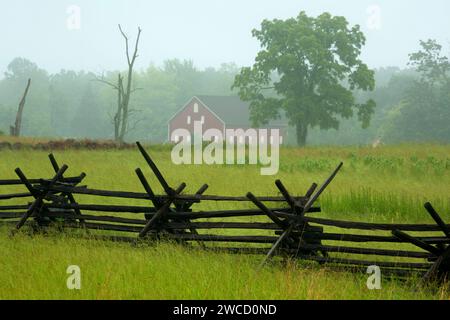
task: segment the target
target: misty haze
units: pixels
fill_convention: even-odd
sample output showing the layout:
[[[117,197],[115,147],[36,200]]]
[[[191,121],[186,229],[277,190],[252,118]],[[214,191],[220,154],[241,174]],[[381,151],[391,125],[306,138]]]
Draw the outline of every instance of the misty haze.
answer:
[[[298,300],[450,300],[450,0],[111,0],[0,0],[0,245],[0,300],[74,299],[115,300],[104,308],[118,316],[114,308],[130,317],[140,305],[124,306],[117,300],[138,299],[156,300],[142,305],[149,319],[182,318],[272,318],[302,317],[309,304],[299,304]],[[366,317],[349,306],[313,306],[311,311],[324,317],[327,310],[334,320],[338,315]],[[396,308],[403,317],[423,306],[417,302]],[[374,305],[366,308],[371,316],[378,312],[383,320],[390,311]],[[29,309],[13,305],[13,312],[28,310],[37,313],[38,301]],[[87,313],[85,308],[72,307],[70,311]],[[42,315],[53,311],[46,302]]]
[[[411,61],[411,54],[423,51],[421,41],[433,40],[438,47],[432,52],[448,63],[450,21],[446,16],[450,8],[448,1],[434,1],[432,6],[422,1],[358,1],[342,3],[327,1],[177,1],[158,2],[138,1],[117,1],[112,4],[106,1],[79,1],[75,3],[62,1],[17,1],[3,5],[0,22],[2,30],[7,30],[2,41],[0,93],[0,131],[8,135],[17,115],[17,110],[29,78],[32,82],[25,103],[21,128],[21,135],[51,138],[72,138],[117,139],[114,129],[114,117],[117,112],[117,91],[105,82],[115,85],[119,72],[127,82],[128,69],[124,39],[117,28],[119,23],[130,41],[130,55],[136,39],[138,27],[142,29],[137,56],[134,64],[126,132],[122,136],[127,142],[139,139],[153,143],[168,142],[167,125],[169,119],[194,96],[239,96],[239,87],[232,86],[241,68],[253,65],[261,44],[252,34],[252,29],[259,29],[263,20],[295,18],[302,10],[309,16],[317,16],[325,12],[346,18],[350,27],[358,24],[366,40],[362,45],[358,59],[374,72],[373,90],[352,90],[356,103],[373,99],[374,105],[367,115],[367,123],[358,122],[357,110],[342,112],[331,112],[329,121],[307,121],[306,144],[351,144],[394,143],[408,141],[425,142],[449,142],[450,134],[447,123],[450,118],[447,89],[441,88],[443,96],[437,93],[436,102],[427,101],[423,104],[412,94],[423,96],[429,93],[415,91],[414,86],[424,79],[422,73],[417,71],[420,61],[415,64]],[[291,117],[278,105],[276,117],[284,118],[287,126],[285,144],[297,144],[296,126],[299,120]],[[249,121],[256,125],[272,120],[266,117],[253,116]],[[268,90],[265,95],[276,95],[281,93]],[[254,110],[258,109],[254,102],[247,100]],[[276,77],[275,68],[271,76]]]

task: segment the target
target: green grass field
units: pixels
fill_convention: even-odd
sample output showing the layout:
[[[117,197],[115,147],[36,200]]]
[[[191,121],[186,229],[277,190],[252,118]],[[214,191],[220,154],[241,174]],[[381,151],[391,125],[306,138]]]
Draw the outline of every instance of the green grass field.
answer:
[[[0,227],[1,254],[0,259],[0,299],[269,299],[448,299],[450,295],[446,287],[423,289],[417,288],[417,279],[412,278],[407,281],[382,279],[382,290],[368,290],[366,286],[367,275],[342,272],[299,262],[273,263],[258,272],[257,268],[262,257],[207,252],[166,243],[137,247],[127,244],[83,239],[74,234],[28,235],[24,232],[9,239],[7,227]],[[249,191],[258,196],[277,194],[274,179],[281,179],[291,192],[299,195],[304,194],[312,182],[322,182],[340,161],[344,162],[343,169],[320,199],[322,212],[316,216],[369,222],[434,223],[423,208],[424,201],[431,201],[446,222],[450,222],[450,146],[428,145],[383,146],[376,149],[365,147],[329,147],[287,148],[281,150],[279,174],[275,176],[261,176],[257,166],[174,166],[170,160],[170,148],[159,146],[148,147],[150,153],[172,185],[187,182],[186,192],[194,192],[204,183],[210,184],[207,194],[244,195]],[[162,192],[137,150],[117,151],[70,151],[55,151],[58,161],[69,165],[69,175],[77,175],[83,171],[87,173],[86,184],[94,188],[143,192],[133,169],[141,167],[157,191]],[[4,151],[0,152],[0,175],[2,179],[15,178],[14,169],[19,166],[28,177],[51,177],[53,173],[45,152],[28,150]],[[67,265],[80,265],[82,276],[82,290],[67,290]],[[223,203],[203,203],[197,208],[217,210],[231,205]],[[99,204],[99,198],[77,196],[77,200]],[[108,200],[115,203],[146,204],[142,201]],[[9,187],[0,187],[0,193],[24,189]],[[253,205],[241,203],[240,207]],[[2,204],[13,203],[2,200]]]

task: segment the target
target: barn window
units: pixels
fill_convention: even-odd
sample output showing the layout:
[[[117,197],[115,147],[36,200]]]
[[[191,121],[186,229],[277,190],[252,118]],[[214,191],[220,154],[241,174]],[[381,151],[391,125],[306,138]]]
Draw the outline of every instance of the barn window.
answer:
[[[201,124],[204,124],[205,120],[204,116],[201,116]]]
[[[191,124],[191,116],[188,116],[187,119],[187,124]]]
[[[198,113],[198,103],[194,103],[194,113]]]

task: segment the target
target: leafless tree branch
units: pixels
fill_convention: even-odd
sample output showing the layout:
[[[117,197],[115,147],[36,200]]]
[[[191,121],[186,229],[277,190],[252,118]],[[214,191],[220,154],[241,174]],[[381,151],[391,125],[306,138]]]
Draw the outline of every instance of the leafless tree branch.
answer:
[[[117,108],[113,120],[116,141],[123,142],[126,134],[133,129],[129,127],[129,118],[136,110],[129,110],[129,105],[131,96],[134,92],[142,88],[132,88],[133,67],[137,57],[138,57],[138,48],[142,29],[138,26],[138,34],[134,46],[133,56],[130,59],[129,39],[119,23],[118,27],[121,34],[125,41],[126,56],[128,67],[127,75],[126,79],[119,74],[117,85],[107,80],[105,80],[103,76],[101,78],[97,77],[98,81],[106,84],[118,91],[117,100]],[[124,80],[127,83],[124,85]]]
[[[113,83],[105,79],[104,78],[103,74],[101,77],[95,76],[95,78],[93,80],[106,84],[110,86],[116,90],[119,90],[119,87]]]
[[[119,30],[125,40],[126,50],[126,54],[128,65],[130,65],[129,48],[128,42],[129,42],[128,38],[124,32],[123,31],[120,24],[118,24]]]

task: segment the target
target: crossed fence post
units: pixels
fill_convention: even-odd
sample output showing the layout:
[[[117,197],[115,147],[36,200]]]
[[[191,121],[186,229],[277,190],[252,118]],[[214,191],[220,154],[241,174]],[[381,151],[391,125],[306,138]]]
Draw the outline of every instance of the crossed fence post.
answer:
[[[184,182],[176,189],[171,188],[162,174],[152,159],[139,142],[136,142],[139,150],[164,190],[167,196],[165,201],[156,197],[141,169],[137,168],[135,171],[140,181],[153,204],[157,210],[156,212],[143,228],[139,234],[139,237],[145,237],[149,231],[160,223],[171,210],[171,204],[175,206],[174,212],[180,212],[189,211],[192,205],[200,200],[201,195],[207,190],[208,186],[206,183],[198,190],[194,196],[197,200],[182,200],[176,199],[187,186]],[[195,234],[199,234],[194,228],[190,228],[191,233]]]
[[[434,246],[416,237],[411,236],[398,230],[393,230],[392,234],[399,239],[412,244],[432,254],[435,257],[429,258],[434,262],[425,274],[422,279],[425,282],[437,280],[438,281],[442,281],[450,270],[450,244],[445,245],[443,244]],[[427,211],[447,238],[447,243],[450,243],[450,226],[444,223],[444,222],[440,216],[431,204],[428,201],[424,206]]]
[[[310,224],[303,219],[305,214],[303,205],[299,201],[292,197],[286,188],[280,180],[276,180],[275,183],[280,192],[286,200],[291,207],[292,212],[296,215],[295,219],[298,223],[297,228],[303,231],[307,231],[311,229]],[[306,193],[305,196],[306,201],[308,201],[318,186],[316,183],[313,183]],[[321,244],[321,239],[317,240],[310,240],[307,242],[314,242],[314,244]],[[297,241],[300,246],[306,242],[300,237]],[[328,254],[326,251],[321,251],[322,255],[327,258]],[[318,254],[314,251],[308,253],[315,255]]]
[[[304,242],[302,238],[296,239],[291,236],[292,232],[305,226],[305,222],[303,220],[305,213],[309,211],[314,203],[319,197],[321,194],[332,181],[344,164],[341,162],[338,166],[314,195],[314,192],[318,185],[313,184],[307,193],[308,199],[305,205],[302,205],[292,197],[279,179],[276,184],[282,194],[293,210],[294,218],[290,219],[280,220],[271,210],[266,207],[252,194],[248,192],[247,196],[255,205],[268,215],[270,219],[271,219],[283,229],[283,231],[271,248],[267,254],[260,267],[261,267],[271,258],[281,245],[285,243],[289,246],[298,242],[300,247]],[[315,254],[315,251],[310,253]]]
[[[29,206],[15,227],[15,231],[19,230],[31,216],[34,216],[40,226],[42,222],[41,218],[45,217],[45,213],[46,207],[44,201],[45,199],[54,203],[63,203],[67,201],[73,204],[77,204],[73,196],[70,192],[63,192],[58,196],[59,191],[54,191],[53,187],[60,184],[74,186],[81,182],[87,174],[83,173],[76,177],[67,179],[63,177],[68,168],[69,167],[65,164],[60,167],[53,154],[49,154],[50,161],[55,172],[55,176],[51,180],[37,179],[28,179],[20,168],[16,168],[15,172],[19,178],[19,181],[28,189],[29,193],[34,199]],[[75,211],[78,216],[82,215],[77,208]],[[85,222],[80,219],[80,222],[84,223]]]
[[[18,230],[23,226],[30,216],[39,216],[42,209],[44,199],[48,198],[52,192],[50,191],[51,187],[57,183],[62,177],[64,173],[68,168],[68,165],[63,165],[57,172],[47,185],[45,185],[41,191],[37,190],[30,182],[20,168],[16,168],[15,171],[19,178],[35,199],[27,210],[16,225],[15,229]]]
[[[77,203],[72,193],[70,192],[64,192],[63,195],[65,195],[67,198],[70,204],[74,205],[74,211],[77,216],[80,217],[83,215],[78,207],[76,207]],[[57,172],[61,169],[53,154],[49,154],[48,156],[52,166],[55,172]],[[83,172],[80,176],[80,183],[85,177],[87,175]],[[81,225],[85,225],[85,220],[80,218],[79,217],[79,221]],[[78,183],[74,183],[70,186],[75,187],[79,182]],[[60,177],[63,178],[63,175]]]

